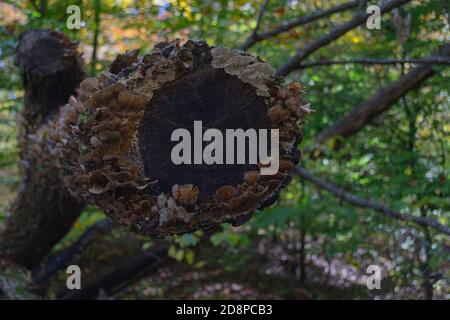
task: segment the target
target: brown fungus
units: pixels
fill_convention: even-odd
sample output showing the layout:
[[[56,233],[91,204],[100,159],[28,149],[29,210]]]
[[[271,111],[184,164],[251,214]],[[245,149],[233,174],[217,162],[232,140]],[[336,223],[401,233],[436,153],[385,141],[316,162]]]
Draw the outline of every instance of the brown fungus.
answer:
[[[205,43],[190,40],[183,45],[180,41],[159,44],[141,59],[136,51],[118,56],[108,71],[95,78],[88,78],[81,84],[79,98],[72,100],[60,110],[67,113],[66,121],[44,134],[56,132],[55,143],[61,146],[61,153],[67,155],[59,166],[72,169],[63,171],[64,180],[69,190],[83,200],[93,203],[113,219],[140,233],[155,237],[186,233],[200,229],[211,230],[224,221],[238,225],[248,220],[255,209],[267,207],[277,200],[280,189],[289,182],[291,172],[299,160],[298,144],[300,139],[298,124],[303,116],[310,112],[309,106],[302,100],[303,92],[301,85],[295,83],[284,88],[281,78],[274,76],[273,69],[259,58],[237,50],[210,47]],[[180,127],[192,131],[193,121],[202,121],[206,128],[216,128],[223,133],[227,129],[280,129],[280,169],[275,175],[262,176],[258,164],[239,164],[228,165],[214,164],[176,165],[171,162],[171,151],[176,142],[171,141],[171,133]]]

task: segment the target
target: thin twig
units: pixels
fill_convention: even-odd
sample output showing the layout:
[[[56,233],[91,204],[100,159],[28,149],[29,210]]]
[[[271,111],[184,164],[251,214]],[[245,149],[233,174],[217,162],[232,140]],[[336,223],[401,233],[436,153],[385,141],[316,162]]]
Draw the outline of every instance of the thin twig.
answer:
[[[33,273],[33,282],[37,284],[43,283],[45,281],[50,277],[63,268],[69,265],[72,260],[78,255],[91,243],[96,239],[110,232],[119,225],[109,218],[104,219],[96,222],[90,227],[70,246],[64,249],[51,258],[42,268],[34,272]]]
[[[335,136],[348,137],[358,132],[375,117],[389,109],[399,98],[420,85],[429,78],[437,73],[429,64],[422,64],[413,68],[406,74],[400,77],[399,79],[380,89],[368,99],[360,103],[346,114],[335,122],[330,126],[317,134],[316,139],[317,143],[322,143],[326,140]],[[431,55],[427,58],[431,60],[437,57],[446,57],[448,61],[450,54],[450,44],[443,44],[435,54]]]
[[[99,277],[80,290],[75,291],[68,294],[61,299],[65,300],[94,299],[98,297],[100,291],[103,290],[105,294],[110,295],[117,292],[142,278],[144,276],[157,269],[168,260],[168,249],[171,243],[163,242],[158,244],[136,257],[126,262],[111,272]]]
[[[423,227],[431,227],[438,231],[447,235],[450,235],[450,228],[439,223],[437,220],[424,217],[419,217],[400,213],[389,208],[383,204],[369,200],[362,199],[330,183],[321,180],[305,169],[305,168],[299,166],[295,168],[295,173],[319,187],[329,192],[342,200],[354,205],[365,208],[369,208],[377,211],[386,216],[404,221],[408,221],[413,222]]]
[[[298,69],[302,61],[303,61],[313,53],[344,35],[349,31],[365,23],[370,16],[371,15],[363,11],[358,11],[355,15],[353,19],[343,24],[338,26],[322,37],[308,44],[303,48],[298,50],[295,55],[290,58],[286,63],[277,70],[277,76],[285,76],[291,72]],[[403,5],[412,0],[391,0],[380,6],[380,13],[384,14],[395,8]]]
[[[260,27],[262,20],[268,4],[270,0],[265,0],[263,4],[260,9],[258,16],[256,25],[249,37],[247,39],[241,47],[241,50],[245,51],[259,39],[258,31]]]
[[[342,12],[357,6],[358,0],[354,1],[350,1],[346,3],[339,5],[326,10],[318,10],[314,12],[307,16],[299,17],[295,19],[285,22],[272,30],[266,31],[267,32],[258,33],[256,28],[250,36],[246,40],[241,46],[241,50],[246,51],[256,43],[266,39],[274,37],[280,34],[288,31],[296,27],[310,23],[320,19],[331,15],[335,13]]]
[[[299,69],[303,69],[311,67],[321,66],[338,65],[354,64],[373,65],[385,65],[404,64],[408,63],[423,64],[430,64],[449,65],[450,61],[449,57],[439,57],[437,56],[432,58],[427,59],[423,59],[418,58],[416,59],[412,58],[396,59],[386,59],[364,58],[360,58],[348,60],[323,60],[311,62],[306,62],[299,65]]]
[[[255,34],[257,34],[259,29],[265,12],[268,4],[269,2],[269,0],[265,0],[259,12],[257,20],[257,23],[253,32]]]

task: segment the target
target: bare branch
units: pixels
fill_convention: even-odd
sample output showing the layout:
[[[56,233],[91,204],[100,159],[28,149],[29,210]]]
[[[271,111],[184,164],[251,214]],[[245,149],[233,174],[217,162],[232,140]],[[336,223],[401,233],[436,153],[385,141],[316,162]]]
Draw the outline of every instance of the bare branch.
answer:
[[[241,50],[246,51],[256,43],[266,39],[274,37],[280,34],[290,30],[296,27],[310,23],[320,19],[331,15],[335,13],[342,12],[357,6],[359,1],[358,0],[354,1],[350,1],[346,3],[336,6],[326,10],[319,10],[307,16],[299,17],[295,19],[285,22],[283,24],[272,30],[261,33],[258,33],[259,25],[253,32],[241,46]]]
[[[375,117],[385,111],[397,101],[401,97],[408,92],[416,87],[427,79],[436,73],[429,64],[424,64],[412,69],[409,73],[402,76],[396,81],[387,86],[380,89],[369,99],[363,102],[354,108],[346,115],[331,126],[318,134],[315,140],[320,144],[330,137],[338,135],[347,137],[357,132]],[[446,44],[441,46],[436,56],[443,57],[447,57],[447,63],[450,55],[450,44]],[[434,60],[434,55],[429,58]]]
[[[259,39],[258,31],[260,27],[264,13],[266,9],[269,2],[269,0],[265,0],[259,12],[257,20],[257,23],[255,27],[250,35],[241,47],[241,50],[245,51],[246,50]]]
[[[450,228],[441,224],[434,219],[409,215],[400,213],[389,208],[383,204],[369,200],[362,199],[330,183],[322,181],[304,168],[299,166],[295,168],[296,174],[311,182],[322,189],[326,190],[338,198],[356,206],[373,209],[388,217],[405,221],[413,222],[423,227],[431,227],[438,231],[447,235],[450,235]]]
[[[321,66],[338,65],[354,64],[373,65],[385,65],[404,64],[408,63],[421,64],[433,64],[446,65],[450,64],[450,61],[448,57],[442,57],[436,56],[436,57],[425,59],[403,58],[405,59],[382,59],[366,58],[362,58],[347,60],[323,60],[310,62],[306,62],[299,65],[299,69],[303,69],[311,67]]]
[[[53,257],[40,269],[33,274],[33,282],[37,284],[42,283],[61,269],[64,268],[92,242],[102,236],[110,232],[120,225],[107,218],[104,219],[96,222],[86,231],[70,246],[64,249]]]
[[[162,265],[170,261],[168,251],[171,243],[167,241],[163,241],[155,244],[148,250],[136,257],[122,264],[113,271],[105,275],[102,275],[80,290],[68,294],[62,298],[66,300],[89,299],[94,299],[98,297],[101,292],[108,295],[116,293],[142,278],[155,271]],[[222,226],[218,225],[205,231],[201,237],[197,247],[202,247],[203,243],[209,242],[212,235],[222,230]]]
[[[365,23],[370,15],[364,11],[359,11],[355,15],[353,19],[343,24],[338,26],[322,37],[310,43],[303,48],[298,50],[296,54],[276,72],[278,76],[285,76],[291,72],[299,68],[301,62],[303,61],[313,53],[323,47],[344,35],[349,31]],[[391,0],[380,6],[380,13],[384,14],[399,6],[403,5],[412,0]]]
[[[267,6],[269,2],[269,0],[265,0],[262,6],[258,15],[257,22],[256,26],[253,32],[255,34],[257,34],[258,31],[262,21],[264,14],[264,13],[266,10]]]
[[[109,295],[119,291],[151,272],[157,269],[162,264],[168,260],[168,254],[169,242],[162,242],[135,258],[128,261],[110,273],[100,277],[81,289],[71,293],[64,297],[63,300],[94,299],[98,297],[100,290],[104,290],[105,293]]]

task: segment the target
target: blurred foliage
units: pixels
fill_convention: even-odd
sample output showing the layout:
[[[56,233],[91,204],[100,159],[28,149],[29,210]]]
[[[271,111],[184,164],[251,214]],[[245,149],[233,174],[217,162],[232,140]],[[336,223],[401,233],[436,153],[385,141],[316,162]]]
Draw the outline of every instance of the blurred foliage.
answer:
[[[375,66],[347,64],[311,68],[289,74],[287,81],[300,81],[306,88],[307,98],[315,112],[303,127],[304,139],[301,145],[304,165],[313,172],[327,180],[364,198],[376,199],[401,212],[435,218],[444,224],[449,224],[449,198],[450,190],[448,161],[450,140],[448,79],[449,69],[442,66],[434,67],[438,74],[416,90],[411,92],[359,133],[347,139],[331,139],[323,146],[314,145],[314,137],[360,102],[368,98],[380,87],[394,80],[413,66],[406,64],[403,69],[395,65]],[[0,4],[0,220],[4,214],[18,184],[19,161],[15,141],[16,129],[14,120],[20,105],[23,93],[18,72],[13,63],[14,46],[20,33],[31,28],[55,28],[68,33],[72,38],[80,41],[80,50],[87,65],[94,61],[93,69],[96,74],[105,69],[117,53],[138,47],[144,52],[161,40],[196,38],[207,40],[209,44],[238,47],[255,27],[257,14],[263,1],[163,0],[100,0],[99,38],[94,40],[96,1],[39,0],[33,1],[6,1]],[[448,289],[450,275],[448,237],[431,232],[431,244],[424,235],[424,231],[416,226],[386,218],[367,209],[353,207],[306,183],[294,178],[277,205],[256,214],[250,222],[237,229],[225,224],[222,231],[213,235],[210,241],[217,250],[240,250],[252,243],[251,238],[266,237],[284,240],[292,231],[305,247],[306,261],[320,253],[327,259],[341,258],[363,271],[370,263],[386,266],[397,291],[405,287],[419,289],[422,285],[426,249],[430,257],[428,263],[433,273],[443,275],[434,285],[435,293],[443,297]],[[361,26],[310,56],[309,61],[328,59],[426,57],[449,38],[449,25],[444,0],[432,1],[414,0],[399,12],[412,15],[411,33],[404,44],[399,43],[391,13],[382,17],[381,30],[369,30]],[[295,29],[258,43],[249,50],[277,67],[298,49],[337,25],[350,19],[354,11],[350,10]],[[270,0],[261,25],[261,30],[269,30],[291,19],[344,2],[334,0],[288,1]],[[193,248],[198,245],[201,235],[195,234],[175,238],[169,253],[174,259],[199,267],[208,262],[196,258]],[[68,30],[66,9],[69,4],[79,4],[86,26],[78,30]],[[90,208],[81,217],[65,241],[70,242],[101,214]],[[95,60],[92,55],[94,45],[98,47]],[[143,243],[144,249],[151,247],[152,241]]]

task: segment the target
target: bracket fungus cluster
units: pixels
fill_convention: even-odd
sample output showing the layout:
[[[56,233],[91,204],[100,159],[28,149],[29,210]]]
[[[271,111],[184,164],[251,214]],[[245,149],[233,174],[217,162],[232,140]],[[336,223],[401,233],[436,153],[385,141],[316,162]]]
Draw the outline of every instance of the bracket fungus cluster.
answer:
[[[157,44],[151,52],[139,58],[136,50],[118,57],[109,70],[98,77],[85,79],[81,84],[79,94],[60,110],[60,121],[41,128],[39,132],[41,144],[49,158],[46,165],[58,170],[65,186],[73,196],[81,201],[93,203],[114,220],[142,234],[158,237],[214,228],[220,223],[229,222],[238,225],[248,220],[254,210],[272,205],[277,199],[280,189],[290,181],[290,173],[301,157],[297,147],[300,140],[299,121],[310,111],[302,99],[302,88],[296,82],[284,88],[280,78],[274,76],[271,67],[258,58],[237,50],[210,47],[205,43],[190,40],[183,44],[178,41]],[[260,128],[279,129],[280,161],[279,172],[274,175],[260,175],[260,165],[175,165],[170,161],[171,131],[180,127],[190,129],[194,120],[203,120],[204,126],[222,129],[229,128]]]

